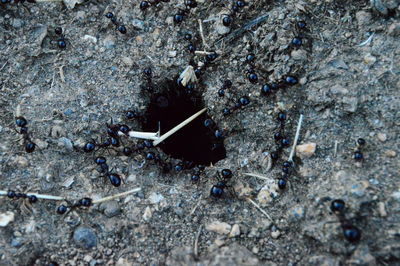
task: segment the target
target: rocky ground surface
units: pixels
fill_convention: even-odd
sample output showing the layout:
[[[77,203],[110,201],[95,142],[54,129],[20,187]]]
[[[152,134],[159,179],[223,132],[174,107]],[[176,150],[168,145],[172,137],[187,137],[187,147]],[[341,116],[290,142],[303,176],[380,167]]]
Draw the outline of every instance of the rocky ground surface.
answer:
[[[399,165],[400,9],[399,0],[315,1],[250,1],[235,15],[231,26],[225,27],[220,20],[230,12],[232,1],[198,1],[180,24],[175,24],[172,16],[184,8],[183,1],[162,2],[144,12],[139,9],[139,1],[88,1],[74,5],[74,1],[66,1],[69,7],[61,3],[18,3],[0,4],[0,177],[0,189],[56,195],[75,200],[84,197],[99,198],[140,187],[141,191],[123,198],[72,211],[64,215],[56,214],[57,202],[41,200],[31,205],[25,200],[0,197],[0,265],[8,265],[99,265],[394,265],[400,263],[400,192]],[[187,49],[186,33],[192,33],[197,50],[216,51],[220,56],[203,74],[196,89],[216,124],[228,132],[225,140],[226,158],[208,166],[197,183],[191,182],[191,170],[164,173],[157,164],[145,160],[142,153],[128,157],[111,150],[100,150],[95,154],[106,156],[110,167],[124,178],[124,183],[116,189],[99,174],[93,161],[94,155],[82,153],[82,145],[89,140],[105,137],[105,122],[124,122],[123,111],[131,108],[143,113],[149,104],[150,94],[144,90],[143,68],[151,67],[153,74],[152,84],[158,87],[184,70],[191,60],[198,62],[203,56],[194,57]],[[294,169],[285,190],[278,189],[277,180],[281,173],[281,163],[288,158],[291,148],[285,148],[277,163],[270,167],[270,154],[276,147],[273,135],[279,126],[276,117],[281,110],[287,113],[285,129],[292,143],[300,114],[304,115]],[[346,201],[346,220],[362,230],[361,240],[352,244],[344,238],[338,217],[329,208],[331,199],[340,198]],[[232,169],[234,176],[222,199],[210,198],[210,189],[216,182],[216,172],[224,168]],[[299,77],[299,84],[265,95],[260,92],[261,85],[289,73]],[[32,140],[37,146],[35,152],[26,154],[14,120],[18,113],[26,118]],[[250,83],[246,76],[246,56],[255,53],[255,71],[260,76],[257,84]],[[221,111],[242,96],[248,96],[251,103],[227,117]],[[127,34],[120,34],[105,15],[112,11],[127,28]],[[362,161],[354,161],[355,141],[360,137],[366,140]],[[54,42],[59,38],[53,31],[58,26],[63,27],[67,48],[60,50]],[[226,78],[234,82],[223,98],[217,92]],[[267,19],[246,31],[237,31],[263,15]],[[290,44],[294,36],[302,36],[303,45],[298,48]],[[140,130],[138,121],[127,121],[128,126]],[[307,24],[305,31],[295,26],[300,19]],[[243,173],[260,174],[263,178],[249,177]],[[152,149],[164,158],[162,150]],[[202,23],[203,41],[198,20]],[[122,138],[125,144],[135,142]]]

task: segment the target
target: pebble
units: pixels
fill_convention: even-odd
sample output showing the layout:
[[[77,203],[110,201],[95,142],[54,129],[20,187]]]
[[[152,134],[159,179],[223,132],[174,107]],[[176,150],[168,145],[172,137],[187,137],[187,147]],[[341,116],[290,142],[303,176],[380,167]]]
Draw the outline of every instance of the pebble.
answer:
[[[384,202],[378,202],[378,210],[379,214],[381,217],[385,217],[387,216],[387,212],[386,211]]]
[[[149,197],[148,199],[151,204],[156,204],[162,201],[165,198],[162,195],[155,192],[152,192]]]
[[[121,58],[121,61],[126,65],[130,67],[132,67],[134,63],[132,58],[127,56],[125,56]]]
[[[149,221],[150,220],[152,216],[152,212],[150,207],[148,206],[147,206],[144,212],[143,216],[142,216],[145,221]]]
[[[357,110],[358,104],[358,98],[356,97],[344,97],[340,99],[343,105],[343,110],[346,112],[353,113]]]
[[[240,226],[238,224],[234,224],[232,227],[232,228],[229,234],[229,238],[230,236],[231,238],[239,236],[241,232],[240,231]]]
[[[177,51],[175,50],[171,51],[168,52],[168,57],[172,58],[176,57],[177,53]]]
[[[373,65],[376,62],[377,58],[369,53],[365,55],[363,59],[364,63],[369,66]]]
[[[144,30],[145,29],[145,25],[143,20],[135,19],[133,19],[132,22],[133,27],[140,30]]]
[[[21,237],[16,237],[14,238],[13,238],[11,242],[11,246],[18,248],[22,246],[24,243],[24,239]]]
[[[271,202],[274,198],[278,197],[279,193],[279,189],[276,180],[272,179],[267,179],[269,180],[265,180],[265,184],[264,185],[261,189],[257,196],[257,200],[260,205],[263,206],[264,206]]]
[[[218,221],[214,221],[209,224],[206,225],[206,230],[209,231],[214,232],[220,234],[228,234],[231,232],[232,226],[227,223]]]
[[[89,41],[93,43],[97,43],[97,38],[93,36],[89,35],[84,35],[83,39],[86,41]]]
[[[227,27],[225,26],[220,22],[218,22],[215,27],[215,31],[216,31],[218,35],[225,35],[229,33],[231,29],[229,28],[231,27]]]
[[[63,146],[69,151],[73,151],[73,146],[74,146],[72,141],[68,138],[64,137],[62,137],[58,139],[58,144],[59,146]]]
[[[397,153],[393,150],[389,150],[385,151],[385,154],[386,156],[391,158],[396,157]]]
[[[113,217],[120,214],[121,213],[121,209],[119,204],[117,201],[113,200],[111,201],[110,201],[103,203],[101,207],[103,210],[104,215],[105,215],[109,218]]]
[[[294,60],[301,61],[306,61],[307,59],[307,53],[303,50],[294,50],[291,52],[291,56]]]
[[[370,0],[370,3],[374,9],[380,13],[382,15],[386,16],[388,14],[388,10],[386,6],[383,4],[381,0]]]
[[[298,155],[301,159],[310,157],[315,154],[316,148],[316,143],[305,143],[307,144],[297,145],[296,148],[296,155]]]
[[[73,238],[77,246],[87,249],[90,249],[96,246],[97,246],[97,237],[93,230],[90,228],[82,226],[80,226],[74,231]]]
[[[271,237],[275,239],[279,238],[279,237],[281,234],[282,233],[278,230],[274,231],[271,232]]]
[[[0,213],[0,227],[4,227],[8,225],[9,223],[14,221],[15,215],[14,213],[10,211],[6,211],[5,213]]]
[[[66,130],[62,127],[59,125],[55,125],[51,128],[50,133],[51,137],[56,139],[57,138],[63,137],[66,136]]]
[[[14,161],[17,165],[22,167],[23,168],[27,167],[28,165],[28,160],[26,158],[21,156],[17,156]]]
[[[110,35],[109,35],[104,38],[103,43],[104,47],[108,49],[113,49],[115,46],[115,40],[114,36]]]
[[[291,218],[295,220],[300,220],[304,218],[305,214],[305,208],[303,206],[297,205],[292,208],[291,207],[290,214]]]
[[[16,28],[20,28],[24,25],[24,21],[20,19],[16,18],[14,18],[12,24],[13,27]]]
[[[400,35],[400,23],[396,22],[398,23],[395,23],[391,24],[388,28],[388,33],[390,36],[394,36],[395,37]]]
[[[384,133],[378,133],[377,136],[378,140],[382,142],[385,142],[387,139],[387,135]]]
[[[369,24],[372,18],[372,16],[370,12],[365,11],[361,10],[363,11],[358,11],[356,14],[356,19],[358,23],[359,26],[363,26]]]

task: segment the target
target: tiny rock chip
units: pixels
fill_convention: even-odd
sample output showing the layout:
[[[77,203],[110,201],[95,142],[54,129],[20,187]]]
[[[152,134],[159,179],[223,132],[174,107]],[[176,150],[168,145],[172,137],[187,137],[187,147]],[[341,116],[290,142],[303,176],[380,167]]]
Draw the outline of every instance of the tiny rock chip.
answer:
[[[310,157],[315,154],[316,148],[316,143],[305,143],[307,144],[297,145],[296,148],[296,154],[301,158],[305,158]]]
[[[207,225],[206,226],[206,230],[209,231],[214,232],[220,234],[228,234],[231,232],[232,226],[227,223],[223,222],[215,221]]]
[[[391,158],[396,157],[397,153],[393,150],[387,150],[385,153],[386,156]]]
[[[240,228],[238,224],[234,224],[232,227],[232,228],[229,234],[229,237],[236,237],[240,235]]]
[[[91,228],[80,226],[82,227],[79,227],[74,231],[73,238],[77,246],[87,249],[90,249],[96,246],[97,246],[97,237],[93,230]]]
[[[387,139],[387,135],[384,133],[378,133],[377,136],[378,140],[382,142],[385,142]]]
[[[387,212],[386,211],[384,202],[378,202],[378,210],[379,214],[381,217],[385,217],[387,216]]]
[[[149,221],[150,220],[152,216],[152,212],[149,206],[147,206],[145,210],[143,215],[143,219],[146,221]]]
[[[282,233],[278,230],[276,231],[271,232],[271,237],[275,239],[277,239],[281,234]]]
[[[8,211],[4,213],[0,213],[0,227],[4,227],[8,225],[9,223],[14,221],[15,214],[13,212],[9,211]]]

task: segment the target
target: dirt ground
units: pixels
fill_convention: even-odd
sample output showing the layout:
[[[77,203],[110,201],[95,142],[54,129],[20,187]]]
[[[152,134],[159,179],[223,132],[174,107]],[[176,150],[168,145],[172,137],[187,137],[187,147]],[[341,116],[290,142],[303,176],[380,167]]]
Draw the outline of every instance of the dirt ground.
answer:
[[[184,8],[183,1],[162,2],[144,12],[139,9],[139,1],[98,1],[92,0],[68,8],[61,3],[16,3],[0,4],[0,190],[28,191],[64,197],[73,201],[85,197],[96,199],[140,187],[141,191],[126,197],[59,215],[55,211],[60,202],[40,200],[31,206],[21,199],[0,198],[0,265],[170,265],[400,265],[400,190],[399,167],[400,45],[400,2],[395,0],[319,1],[248,1],[233,18],[232,26],[224,27],[221,21],[235,1],[198,1],[180,24],[175,24],[172,16]],[[191,182],[192,170],[164,172],[159,165],[144,159],[144,155],[122,156],[118,152],[102,149],[94,154],[106,156],[109,166],[123,177],[124,183],[116,189],[99,174],[93,161],[95,155],[82,152],[83,143],[105,137],[106,122],[127,123],[132,129],[141,130],[139,121],[125,121],[123,114],[129,108],[144,114],[152,94],[146,90],[143,69],[150,66],[153,73],[152,83],[157,88],[183,71],[191,60],[198,62],[205,56],[194,56],[187,49],[186,33],[192,33],[197,50],[217,52],[220,56],[204,72],[195,89],[217,126],[227,132],[225,139],[226,158],[206,167],[199,182]],[[274,136],[279,124],[276,117],[281,110],[287,114],[285,130],[292,144],[300,114],[304,116],[298,144],[316,145],[316,150],[299,151],[286,189],[278,189],[277,182],[282,173],[281,165],[289,156],[292,147],[285,148],[278,161],[270,167],[270,154],[276,147]],[[351,243],[344,238],[338,217],[330,209],[331,200],[340,198],[346,202],[345,220],[362,230],[359,242]],[[299,77],[299,84],[263,96],[261,85],[289,74]],[[234,176],[221,199],[212,199],[210,188],[216,184],[216,172],[226,168],[231,169]],[[26,118],[32,140],[37,146],[33,153],[26,153],[14,120],[18,113]],[[221,111],[242,96],[248,96],[251,103],[227,117]],[[255,53],[254,69],[260,79],[256,85],[247,80],[246,56]],[[120,22],[127,26],[127,34],[121,34],[105,15],[112,11]],[[353,155],[357,138],[364,138],[363,161],[355,161]],[[56,26],[63,27],[67,47],[60,50],[54,42],[60,38],[53,32]],[[234,85],[220,98],[217,93],[226,78]],[[299,48],[289,44],[296,35],[303,38]],[[247,28],[249,23],[261,17],[266,20]],[[306,30],[297,26],[297,21],[306,21]],[[159,149],[151,148],[163,158],[168,157]],[[122,137],[124,145],[137,143]],[[260,174],[263,178],[251,177],[244,173]],[[202,25],[204,41],[200,32],[199,19]]]

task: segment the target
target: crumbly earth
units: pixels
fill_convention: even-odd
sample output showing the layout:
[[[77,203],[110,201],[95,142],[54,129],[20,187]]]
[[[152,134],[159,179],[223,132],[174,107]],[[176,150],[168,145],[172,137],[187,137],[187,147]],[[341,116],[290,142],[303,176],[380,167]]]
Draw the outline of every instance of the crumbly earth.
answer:
[[[234,17],[231,32],[264,15],[268,18],[227,42],[229,28],[221,27],[221,15],[227,14],[231,1],[198,1],[198,7],[192,10],[181,24],[175,25],[172,18],[184,1],[163,2],[143,13],[139,8],[139,0],[131,1],[87,1],[70,9],[60,3],[12,4],[0,5],[0,162],[0,188],[62,196],[74,200],[87,196],[95,199],[140,187],[143,191],[120,199],[61,215],[56,214],[57,202],[40,200],[32,206],[21,200],[0,199],[0,215],[14,215],[14,220],[0,228],[0,265],[46,265],[52,261],[64,265],[369,265],[394,265],[400,263],[399,111],[400,101],[399,1],[333,0],[246,1],[247,5]],[[141,154],[125,158],[112,151],[100,150],[95,155],[105,155],[111,168],[125,178],[120,188],[114,188],[97,173],[92,154],[84,154],[80,148],[87,140],[105,138],[105,123],[110,121],[123,122],[123,111],[131,108],[144,112],[149,101],[149,93],[143,91],[143,69],[150,66],[153,71],[153,83],[158,85],[180,73],[193,58],[196,63],[201,59],[189,53],[184,33],[193,33],[198,50],[216,51],[221,55],[201,78],[197,88],[211,116],[219,127],[228,130],[225,142],[228,157],[207,168],[198,183],[190,182],[191,171],[163,173],[158,165],[145,161]],[[292,141],[300,114],[305,115],[298,144],[316,143],[316,151],[295,156],[295,171],[288,181],[288,187],[281,192],[275,185],[281,173],[281,163],[289,157],[290,148],[285,149],[278,162],[269,170],[269,155],[276,147],[273,136],[278,126],[276,114],[284,110],[288,117],[284,128]],[[363,231],[359,243],[350,243],[344,239],[338,217],[329,210],[331,199],[340,198],[346,201],[346,219]],[[216,182],[216,171],[230,168],[234,173],[232,194],[227,188],[223,199],[210,199],[209,190]],[[28,119],[28,126],[38,150],[29,154],[25,153],[13,119],[18,113]],[[279,78],[289,72],[300,78],[300,84],[279,90],[266,97],[259,92],[262,84]],[[222,116],[222,109],[246,94],[252,103],[229,116]],[[247,81],[245,57],[250,52],[255,54],[255,70],[259,77],[258,85]],[[110,10],[127,26],[127,35],[121,35],[104,15]],[[294,48],[289,45],[293,37],[300,34],[295,25],[298,20],[306,21],[302,47]],[[362,149],[364,160],[356,163],[352,157],[358,137],[364,138],[368,144]],[[64,29],[67,47],[63,50],[56,47],[54,29],[57,25]],[[232,80],[233,88],[227,90],[225,97],[218,97],[217,92],[226,78]],[[247,176],[243,173],[262,174],[266,180]],[[198,20],[202,20],[204,43],[200,35]],[[133,128],[140,130],[139,123],[127,122]],[[255,207],[248,199],[258,204],[264,213]],[[122,138],[124,144],[136,142]],[[162,151],[153,149],[164,157]]]

